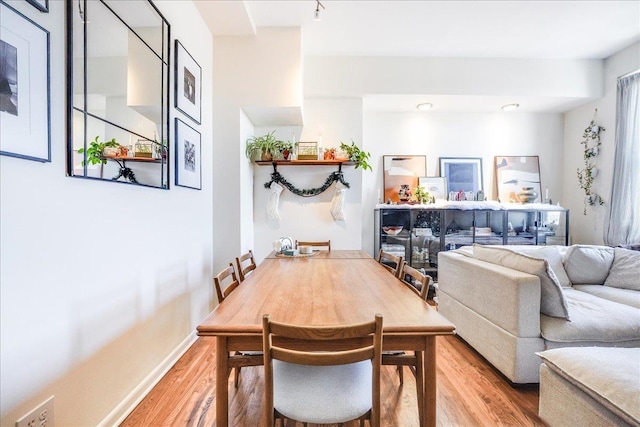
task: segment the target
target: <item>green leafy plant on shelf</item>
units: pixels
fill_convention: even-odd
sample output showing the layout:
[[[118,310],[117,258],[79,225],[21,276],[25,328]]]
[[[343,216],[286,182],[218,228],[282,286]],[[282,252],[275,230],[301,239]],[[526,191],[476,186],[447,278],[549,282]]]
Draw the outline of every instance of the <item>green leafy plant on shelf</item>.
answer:
[[[424,204],[430,203],[432,200],[432,198],[429,192],[422,187],[418,186],[419,187],[416,187],[414,192],[414,196],[419,203]]]
[[[351,141],[351,146],[341,141],[340,149],[346,152],[350,161],[354,161],[356,169],[360,167],[364,170],[368,170],[372,171],[372,168],[368,161],[370,158],[370,153],[368,152],[362,151],[359,147],[355,145],[355,142]]]
[[[105,148],[109,147],[116,148],[120,145],[117,143],[115,138],[109,141],[102,142],[98,142],[99,136],[96,136],[94,140],[90,142],[86,150],[86,155],[84,160],[81,163],[83,167],[87,164],[93,165],[97,165],[99,164],[104,165],[107,163],[107,159],[104,156],[104,152]],[[83,154],[85,153],[85,147],[78,149],[78,153]]]
[[[247,139],[245,153],[248,159],[253,158],[256,154],[260,154],[260,159],[264,161],[271,161],[274,155],[279,151],[281,142],[274,137],[275,130],[263,136],[253,136]]]

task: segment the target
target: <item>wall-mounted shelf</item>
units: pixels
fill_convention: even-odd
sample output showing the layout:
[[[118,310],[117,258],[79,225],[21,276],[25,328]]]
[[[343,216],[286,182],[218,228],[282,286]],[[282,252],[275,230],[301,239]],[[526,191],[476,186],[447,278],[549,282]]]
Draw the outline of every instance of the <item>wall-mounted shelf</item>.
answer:
[[[324,166],[347,165],[355,165],[355,162],[338,160],[275,160],[271,161],[255,161],[256,164],[260,166],[268,166],[272,165],[277,166]]]

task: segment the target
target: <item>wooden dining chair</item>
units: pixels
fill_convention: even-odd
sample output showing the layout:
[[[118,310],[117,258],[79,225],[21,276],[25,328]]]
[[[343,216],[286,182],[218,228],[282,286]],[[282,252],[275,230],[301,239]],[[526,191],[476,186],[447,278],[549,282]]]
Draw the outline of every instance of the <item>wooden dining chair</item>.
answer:
[[[331,249],[331,244],[330,240],[324,241],[300,241],[296,240],[295,243],[295,247],[296,249],[300,246],[325,247],[330,251]]]
[[[247,252],[239,257],[236,257],[236,263],[240,282],[244,281],[246,276],[252,271],[256,269],[257,266],[251,249]]]
[[[401,387],[404,379],[403,372],[404,366],[408,366],[415,377],[416,381],[418,403],[418,407],[421,417],[423,409],[423,395],[422,352],[416,352],[410,353],[403,351],[390,351],[382,352],[382,365],[387,365],[396,366]],[[429,286],[431,281],[431,277],[425,274],[405,263],[403,263],[400,273],[400,279],[411,291],[426,302]]]
[[[228,267],[227,267],[214,277],[214,283],[219,303],[221,303],[241,284],[237,279],[234,267],[230,262]],[[244,366],[260,366],[263,362],[262,351],[237,351],[229,357],[233,361],[240,363]],[[234,384],[236,388],[238,387],[241,369],[241,365],[235,368]],[[227,283],[227,278],[231,278],[229,283]]]
[[[268,426],[274,426],[277,419],[289,419],[304,423],[331,424],[342,423],[353,420],[360,420],[361,427],[367,418],[372,427],[380,427],[380,373],[383,317],[378,314],[373,321],[354,325],[313,327],[278,323],[270,320],[267,313],[263,318],[263,339],[266,405],[265,416]]]
[[[379,263],[395,276],[399,277],[403,262],[404,257],[391,254],[380,249],[377,260]]]

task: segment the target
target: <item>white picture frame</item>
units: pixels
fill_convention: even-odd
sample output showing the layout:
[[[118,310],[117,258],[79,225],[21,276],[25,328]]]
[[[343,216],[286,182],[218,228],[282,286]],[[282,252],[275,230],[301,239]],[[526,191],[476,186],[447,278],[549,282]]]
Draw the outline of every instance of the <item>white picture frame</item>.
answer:
[[[201,134],[196,130],[178,118],[175,118],[175,185],[194,189],[201,190],[202,186],[201,169]]]
[[[202,73],[201,68],[195,60],[177,39],[175,41],[175,86],[174,98],[175,100],[175,107],[186,115],[198,124],[201,124],[201,104],[202,82]]]
[[[50,117],[50,39],[48,31],[3,1],[0,1],[0,123],[0,154],[23,159],[44,162],[51,162]]]
[[[419,177],[419,186],[425,189],[432,196],[436,199],[442,199],[446,200],[448,195],[446,178],[442,177]]]

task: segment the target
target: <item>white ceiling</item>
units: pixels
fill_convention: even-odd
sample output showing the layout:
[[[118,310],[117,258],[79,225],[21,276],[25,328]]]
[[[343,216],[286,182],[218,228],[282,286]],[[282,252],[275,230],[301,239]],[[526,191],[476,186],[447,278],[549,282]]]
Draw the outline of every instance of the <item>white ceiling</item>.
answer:
[[[314,21],[315,0],[243,1],[197,0],[196,4],[214,35],[250,35],[259,26],[298,26],[302,28],[303,55],[342,56],[425,56],[429,57],[603,59],[640,39],[640,0],[614,1],[418,1],[370,1],[322,0],[321,21]],[[391,94],[365,97],[365,108],[371,110],[402,110],[415,107],[415,100],[430,94],[417,94],[407,97]],[[440,110],[435,102],[433,111],[458,111],[462,109],[478,111],[495,111],[495,103],[501,100],[458,97],[441,99]],[[576,100],[538,99],[522,102],[520,111],[565,111],[576,106]]]

